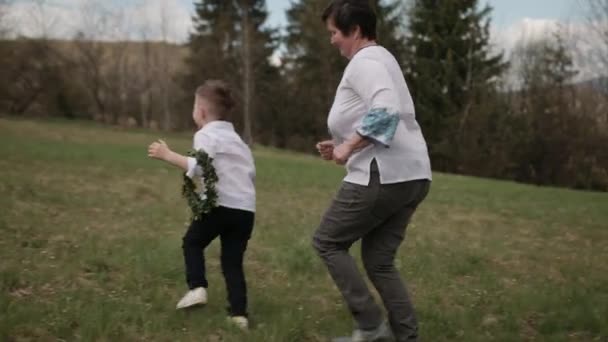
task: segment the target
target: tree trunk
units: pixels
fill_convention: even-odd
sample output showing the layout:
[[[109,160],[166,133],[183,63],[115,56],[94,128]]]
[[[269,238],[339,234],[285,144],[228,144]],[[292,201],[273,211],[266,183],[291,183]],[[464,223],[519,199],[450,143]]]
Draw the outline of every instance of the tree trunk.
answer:
[[[249,14],[249,8],[247,1],[243,1],[241,6],[242,14],[242,23],[243,45],[242,45],[243,78],[243,138],[246,143],[250,145],[253,143],[251,122],[252,106],[252,94],[253,90],[252,75],[251,32],[251,28]]]

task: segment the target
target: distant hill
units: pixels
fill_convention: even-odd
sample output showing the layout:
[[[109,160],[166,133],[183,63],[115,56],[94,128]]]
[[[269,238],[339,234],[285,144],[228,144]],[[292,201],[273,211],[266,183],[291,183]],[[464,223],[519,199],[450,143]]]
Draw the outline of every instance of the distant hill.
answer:
[[[602,76],[598,77],[583,81],[577,83],[580,87],[585,88],[591,89],[605,94],[608,95],[608,76]]]

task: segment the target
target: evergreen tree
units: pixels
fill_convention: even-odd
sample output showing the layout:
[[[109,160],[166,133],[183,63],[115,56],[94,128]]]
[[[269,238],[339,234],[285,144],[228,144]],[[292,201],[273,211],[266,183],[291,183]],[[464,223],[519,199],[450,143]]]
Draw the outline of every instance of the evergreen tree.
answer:
[[[183,84],[187,94],[192,94],[196,86],[208,79],[224,79],[232,86],[238,98],[237,112],[242,114],[234,119],[237,126],[243,127],[243,139],[251,144],[253,137],[253,125],[257,104],[255,98],[265,98],[271,95],[258,92],[254,85],[261,85],[268,81],[267,76],[273,73],[270,58],[276,47],[276,32],[264,26],[268,15],[264,0],[201,0],[195,3],[194,32],[190,35],[188,44],[190,53],[186,60],[187,70]],[[268,87],[259,87],[260,90]]]
[[[321,15],[327,5],[327,1],[321,0],[302,0],[293,3],[291,7],[287,12],[287,28],[285,66],[284,74],[289,87],[291,103],[287,129],[290,133],[290,141],[286,142],[287,147],[305,150],[313,150],[315,140],[327,138],[328,134],[326,120],[341,74],[346,62],[330,43],[330,36],[321,20]]]
[[[403,27],[404,29],[403,15],[404,9],[401,1],[371,0],[371,4],[377,15],[377,42],[391,52],[398,61],[404,61],[406,50],[404,43]]]
[[[479,0],[413,0],[409,12],[409,28],[406,41],[405,75],[414,99],[418,119],[423,129],[428,142],[435,169],[453,171],[458,167],[459,154],[467,152],[458,150],[458,140],[466,135],[465,129],[472,107],[484,98],[483,93],[494,89],[494,84],[505,67],[501,53],[492,54],[489,41],[489,32],[491,7],[479,8]]]

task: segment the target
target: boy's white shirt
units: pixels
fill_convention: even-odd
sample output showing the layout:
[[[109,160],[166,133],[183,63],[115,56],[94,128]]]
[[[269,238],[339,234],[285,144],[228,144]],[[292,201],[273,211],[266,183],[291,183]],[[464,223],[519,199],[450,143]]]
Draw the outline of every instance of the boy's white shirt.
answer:
[[[213,159],[213,164],[218,177],[216,188],[218,195],[218,205],[230,208],[255,212],[255,167],[252,152],[235,131],[233,125],[226,121],[211,121],[194,134],[193,149],[205,151]],[[186,175],[191,178],[195,176],[202,177],[202,170],[196,163],[196,158],[188,157],[188,168]]]

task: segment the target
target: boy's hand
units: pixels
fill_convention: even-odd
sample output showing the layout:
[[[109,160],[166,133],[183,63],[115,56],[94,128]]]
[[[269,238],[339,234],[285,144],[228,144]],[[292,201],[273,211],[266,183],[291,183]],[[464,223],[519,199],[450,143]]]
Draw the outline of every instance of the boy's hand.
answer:
[[[171,151],[167,144],[161,139],[160,138],[157,142],[153,142],[148,148],[148,156],[157,159],[163,160],[167,160],[167,158],[171,152]]]
[[[334,142],[331,140],[324,140],[326,141],[319,142],[315,145],[319,153],[324,160],[332,160],[333,156]]]

